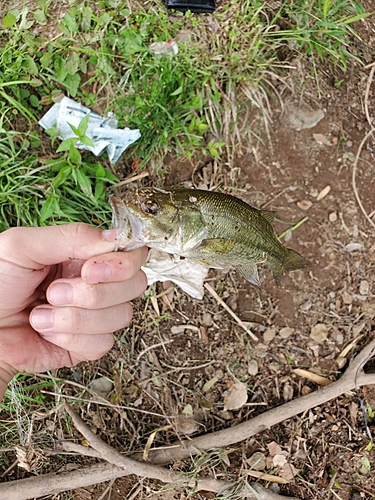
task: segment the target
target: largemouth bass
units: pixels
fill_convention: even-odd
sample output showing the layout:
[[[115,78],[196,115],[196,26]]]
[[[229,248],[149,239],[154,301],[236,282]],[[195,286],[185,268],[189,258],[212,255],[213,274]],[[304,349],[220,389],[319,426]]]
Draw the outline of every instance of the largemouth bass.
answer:
[[[246,279],[256,285],[260,284],[257,266],[262,263],[269,265],[278,286],[284,272],[306,267],[310,263],[297,252],[282,245],[278,238],[272,225],[274,218],[274,212],[256,209],[243,201],[230,195],[202,190],[179,188],[148,188],[129,190],[119,197],[113,195],[109,200],[113,210],[114,225],[118,230],[118,241],[121,249],[130,250],[143,246],[147,246],[176,255],[194,259],[208,266],[219,268],[230,264]]]

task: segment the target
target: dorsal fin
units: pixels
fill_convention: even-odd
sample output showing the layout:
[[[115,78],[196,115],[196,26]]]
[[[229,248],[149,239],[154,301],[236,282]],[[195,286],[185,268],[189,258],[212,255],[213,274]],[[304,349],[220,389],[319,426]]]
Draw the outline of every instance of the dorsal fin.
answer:
[[[272,224],[274,221],[276,213],[275,211],[261,210],[259,210],[261,214],[268,222]]]

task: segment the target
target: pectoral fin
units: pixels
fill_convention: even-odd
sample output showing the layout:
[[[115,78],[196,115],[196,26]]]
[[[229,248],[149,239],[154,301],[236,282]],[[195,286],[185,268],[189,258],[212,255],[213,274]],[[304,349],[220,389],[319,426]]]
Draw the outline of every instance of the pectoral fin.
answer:
[[[251,283],[255,285],[260,286],[260,282],[258,274],[258,272],[256,264],[244,264],[246,265],[241,265],[235,266],[236,271],[240,273],[243,277]]]
[[[204,239],[202,242],[202,251],[213,254],[225,254],[232,250],[235,244],[234,242],[228,239],[222,238],[212,238],[208,239]]]

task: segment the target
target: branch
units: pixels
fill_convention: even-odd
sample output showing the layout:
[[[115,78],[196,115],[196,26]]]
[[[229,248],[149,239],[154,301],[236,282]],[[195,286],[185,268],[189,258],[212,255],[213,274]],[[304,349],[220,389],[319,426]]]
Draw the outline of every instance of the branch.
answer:
[[[123,456],[92,433],[92,432],[67,404],[66,408],[77,427],[101,456],[111,463],[103,463],[60,474],[51,474],[0,484],[0,497],[9,500],[23,500],[57,493],[95,484],[131,474],[137,475],[192,488],[196,491],[203,490],[217,492],[230,491],[233,487],[233,483],[211,479],[189,479],[163,468],[147,463],[137,462],[134,457],[142,461],[142,454],[133,454],[131,458]],[[363,366],[375,354],[375,340],[373,340],[354,358],[341,379],[311,394],[302,397],[271,410],[249,421],[228,429],[201,436],[168,449],[151,451],[149,456],[153,464],[170,462],[194,455],[199,450],[224,447],[246,439],[291,417],[322,404],[345,393],[362,386],[375,384],[375,374],[367,374],[363,372]],[[284,497],[270,491],[258,484],[253,484],[243,488],[241,492],[243,498],[267,500],[294,500],[289,497]]]
[[[373,340],[352,360],[343,376],[337,381],[314,392],[272,409],[239,425],[191,439],[173,443],[170,448],[150,451],[148,458],[153,464],[164,464],[190,457],[196,454],[198,450],[226,447],[247,439],[281,422],[322,404],[343,394],[362,386],[375,384],[375,374],[365,374],[362,369],[365,363],[375,354],[375,340]],[[142,461],[142,453],[138,452],[131,455],[133,459]]]

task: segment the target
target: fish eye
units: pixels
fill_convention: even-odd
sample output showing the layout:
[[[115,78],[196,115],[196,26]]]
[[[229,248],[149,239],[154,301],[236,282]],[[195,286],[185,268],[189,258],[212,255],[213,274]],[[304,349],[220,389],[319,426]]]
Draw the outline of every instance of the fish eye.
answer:
[[[158,203],[154,200],[150,199],[147,200],[142,202],[141,205],[141,210],[146,214],[153,215],[157,215],[159,211],[159,207]]]

